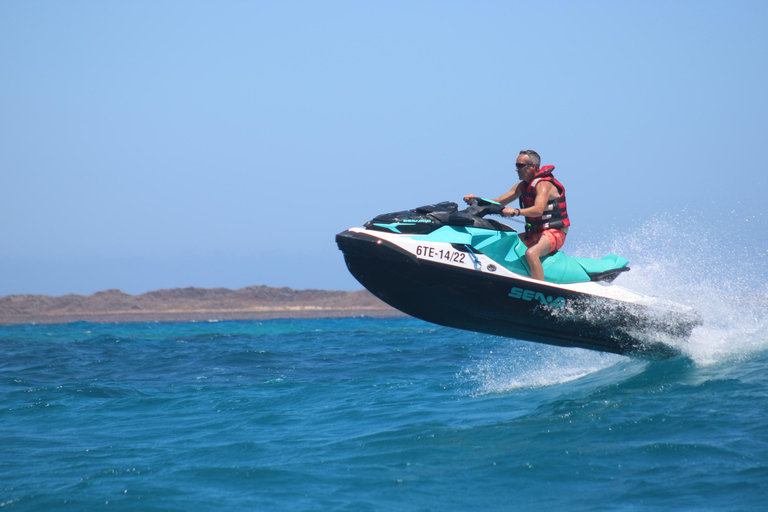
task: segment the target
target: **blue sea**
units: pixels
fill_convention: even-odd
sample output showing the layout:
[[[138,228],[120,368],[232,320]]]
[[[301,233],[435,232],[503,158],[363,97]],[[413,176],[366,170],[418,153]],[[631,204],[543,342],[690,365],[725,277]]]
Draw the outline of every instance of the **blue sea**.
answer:
[[[649,361],[576,349],[560,348],[439,327],[414,319],[346,319],[0,326],[0,510],[82,510],[429,511],[502,510],[635,511],[645,510],[740,511],[768,510],[768,337],[761,308],[745,305],[733,316],[695,332],[686,354],[668,360]]]

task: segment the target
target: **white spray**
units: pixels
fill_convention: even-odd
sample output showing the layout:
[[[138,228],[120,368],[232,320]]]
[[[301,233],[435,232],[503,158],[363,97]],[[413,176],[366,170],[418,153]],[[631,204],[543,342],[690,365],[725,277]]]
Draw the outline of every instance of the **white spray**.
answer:
[[[695,328],[690,339],[683,344],[675,343],[675,347],[699,366],[745,360],[768,349],[768,240],[764,222],[754,216],[746,218],[733,212],[731,217],[714,222],[695,212],[684,212],[671,216],[659,216],[651,219],[629,234],[611,234],[605,243],[576,243],[569,239],[564,249],[569,255],[595,258],[612,252],[629,258],[631,270],[618,277],[615,284],[646,294],[659,297],[691,307],[701,316],[704,324]],[[571,381],[619,364],[623,373],[641,371],[647,362],[630,360],[625,357],[576,349],[564,349],[530,344],[529,348],[491,352],[467,371],[478,387],[474,391],[479,394],[505,392],[516,389],[554,385]],[[736,229],[739,225],[735,215],[745,227]]]
[[[676,215],[653,218],[633,233],[615,237],[603,251],[621,254],[630,260],[631,270],[617,279],[616,284],[650,295],[657,296],[692,307],[703,318],[703,325],[695,328],[689,342],[678,347],[697,364],[706,365],[720,361],[748,357],[755,352],[768,348],[768,246],[763,223],[753,219],[752,226],[758,229],[757,237],[754,229],[733,229],[733,223],[705,221],[703,215],[685,212]],[[579,252],[597,252],[597,248],[580,246]]]

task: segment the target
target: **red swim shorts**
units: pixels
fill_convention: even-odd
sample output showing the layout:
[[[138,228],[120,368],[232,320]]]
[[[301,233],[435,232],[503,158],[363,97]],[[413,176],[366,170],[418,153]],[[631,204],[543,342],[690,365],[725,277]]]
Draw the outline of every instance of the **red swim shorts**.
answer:
[[[566,234],[562,229],[547,229],[540,233],[526,234],[521,234],[521,239],[527,247],[531,247],[537,243],[538,243],[542,236],[546,236],[550,244],[550,250],[548,254],[551,254],[559,250],[565,242]]]

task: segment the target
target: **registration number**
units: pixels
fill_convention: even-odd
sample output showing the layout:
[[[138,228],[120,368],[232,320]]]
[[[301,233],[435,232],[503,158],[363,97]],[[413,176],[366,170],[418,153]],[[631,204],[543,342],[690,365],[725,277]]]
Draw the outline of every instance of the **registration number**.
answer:
[[[463,263],[465,262],[466,254],[462,252],[439,249],[433,247],[418,245],[416,248],[416,254],[419,256],[432,259],[448,261],[448,262]]]

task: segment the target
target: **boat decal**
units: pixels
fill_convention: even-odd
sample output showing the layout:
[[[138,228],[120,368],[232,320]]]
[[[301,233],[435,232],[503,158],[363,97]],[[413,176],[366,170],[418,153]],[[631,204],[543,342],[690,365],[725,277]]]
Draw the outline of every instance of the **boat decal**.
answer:
[[[465,262],[466,254],[458,251],[451,251],[429,246],[417,245],[416,248],[416,255],[422,257],[438,260],[444,260],[450,262],[463,263]]]
[[[513,287],[507,296],[514,298],[521,299],[528,301],[538,301],[543,305],[548,305],[554,307],[563,307],[565,304],[565,298],[559,297],[546,296],[542,293],[517,287]]]

